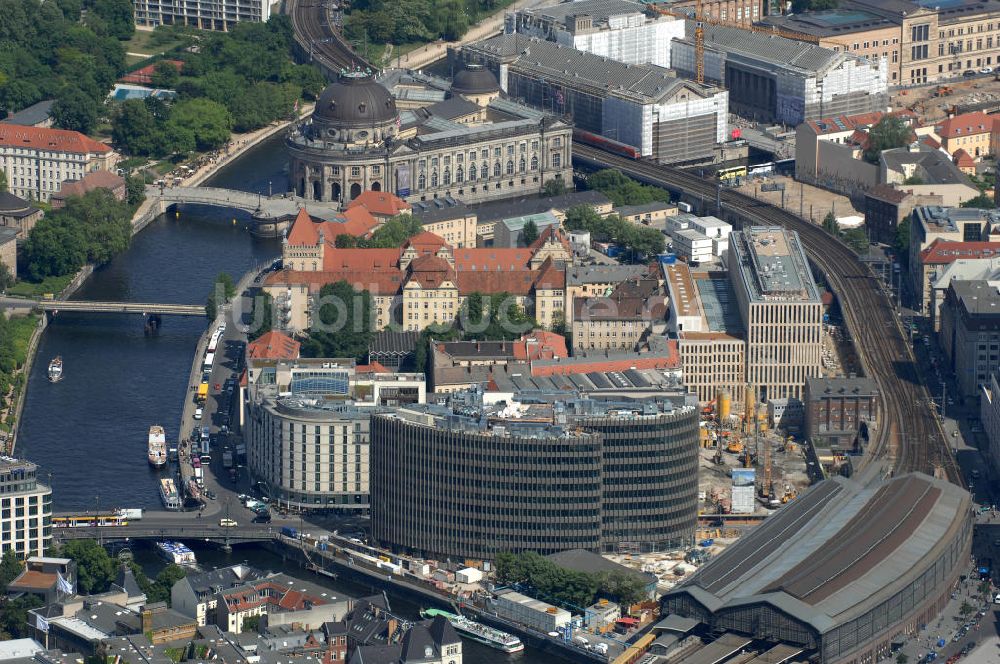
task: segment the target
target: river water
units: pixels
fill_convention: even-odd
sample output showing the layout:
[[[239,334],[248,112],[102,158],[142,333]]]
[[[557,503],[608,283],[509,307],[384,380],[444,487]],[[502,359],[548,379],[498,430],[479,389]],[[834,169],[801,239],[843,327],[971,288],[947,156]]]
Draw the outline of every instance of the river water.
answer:
[[[165,316],[158,336],[146,336],[139,315],[56,314],[41,339],[31,375],[18,440],[17,455],[35,461],[51,479],[55,512],[117,507],[161,508],[154,475],[145,459],[147,432],[152,423],[166,427],[169,440],[174,440],[197,342],[206,327],[205,319]],[[237,278],[256,265],[267,263],[280,254],[280,241],[254,239],[247,231],[247,216],[211,208],[183,208],[179,216],[163,215],[134,237],[131,247],[89,278],[73,299],[194,304],[203,304],[216,275],[223,270]],[[280,137],[266,141],[217,174],[207,185],[264,193],[287,190],[286,159]],[[232,564],[251,556],[250,562],[266,569],[280,570],[280,559],[257,549],[238,549],[228,556],[211,550],[197,552],[205,565]],[[471,663],[505,662],[512,658],[466,640],[465,660]],[[58,355],[64,359],[64,380],[49,384],[46,374],[49,359]],[[523,664],[541,664],[543,655],[529,650],[515,657]],[[392,604],[406,617],[415,617],[416,607],[399,599]],[[368,593],[368,589],[333,583],[342,592],[356,597]],[[147,558],[144,563],[155,574],[155,560]]]

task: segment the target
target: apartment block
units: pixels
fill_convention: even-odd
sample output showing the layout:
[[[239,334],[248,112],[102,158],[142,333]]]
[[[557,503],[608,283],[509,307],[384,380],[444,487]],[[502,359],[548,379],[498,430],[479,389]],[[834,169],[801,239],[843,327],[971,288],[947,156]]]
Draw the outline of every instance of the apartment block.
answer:
[[[271,3],[267,0],[136,0],[134,10],[136,26],[153,28],[163,25],[176,25],[194,27],[207,30],[228,31],[241,22],[267,22],[271,13]]]
[[[109,146],[93,140],[79,132],[0,123],[0,168],[5,172],[9,191],[16,196],[34,201],[48,201],[53,194],[60,191],[63,181],[83,179],[88,173],[100,170],[112,170],[118,156]]]

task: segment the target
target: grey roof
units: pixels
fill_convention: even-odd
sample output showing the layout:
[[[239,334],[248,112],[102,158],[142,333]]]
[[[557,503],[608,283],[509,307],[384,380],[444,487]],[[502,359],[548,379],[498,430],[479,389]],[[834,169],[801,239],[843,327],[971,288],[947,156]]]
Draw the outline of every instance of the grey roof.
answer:
[[[486,203],[475,207],[478,223],[495,222],[514,217],[535,214],[552,210],[560,210],[564,211],[575,206],[585,204],[594,206],[610,204],[610,200],[602,193],[595,191],[568,192],[560,196],[546,197],[533,196],[519,199],[510,199]]]
[[[35,126],[44,122],[50,118],[51,114],[51,108],[56,100],[43,100],[11,115],[0,121],[4,123],[26,126]]]
[[[548,82],[560,81],[573,88],[587,88],[604,90],[607,95],[637,100],[645,104],[656,103],[673,94],[682,87],[687,87],[704,97],[711,96],[717,89],[710,86],[704,86],[679,78],[669,69],[649,64],[629,64],[540,39],[517,34],[503,34],[466,47],[473,53],[478,52],[510,62],[509,71],[522,71],[533,78],[545,78]]]
[[[140,587],[130,567],[123,565],[119,571],[115,584],[124,591],[130,599],[146,596]]]
[[[674,614],[670,614],[655,624],[651,629],[655,632],[671,632],[681,634],[685,634],[693,629],[699,624],[698,620],[684,617]]]
[[[659,201],[655,201],[645,204],[625,206],[614,209],[614,212],[622,216],[628,216],[662,211],[676,208],[677,207],[674,203]]]
[[[638,265],[594,265],[590,266],[576,266],[568,267],[566,274],[567,285],[576,285],[598,283],[608,283],[617,284],[633,277],[640,277],[648,273],[648,266]]]
[[[984,280],[977,280],[961,281],[955,280],[950,283],[949,288],[953,293],[955,298],[961,305],[966,316],[970,317],[995,319],[995,317],[1000,316],[1000,291],[997,287]]]
[[[25,216],[38,211],[30,205],[29,202],[9,192],[0,192],[0,215],[5,216]]]
[[[919,175],[925,184],[963,184],[970,187],[974,186],[967,176],[958,168],[948,156],[939,151],[921,143],[916,151],[906,147],[886,150],[881,153],[880,159],[888,170],[904,173],[904,165],[917,164],[920,169]]]
[[[361,72],[349,72],[340,75],[338,79],[324,90],[317,101],[313,115],[314,120],[342,126],[368,126],[393,122],[398,115],[395,102],[390,92],[383,86],[368,75]]]
[[[704,28],[705,48],[726,53],[727,60],[735,62],[742,61],[749,63],[764,63],[772,67],[794,70],[808,74],[820,74],[838,65],[850,56],[820,46],[765,33],[717,25],[705,24]],[[694,33],[694,21],[687,21],[685,42],[692,42]]]
[[[810,377],[806,379],[807,392],[812,399],[826,395],[875,395],[879,393],[877,385],[874,380],[866,377],[844,377]]]
[[[630,0],[581,0],[576,2],[565,2],[551,6],[535,8],[527,8],[520,11],[523,13],[546,18],[565,25],[566,18],[581,15],[591,16],[594,24],[606,23],[611,16],[644,13],[644,5]]]
[[[546,558],[561,567],[569,570],[589,573],[610,572],[617,572],[641,579],[645,584],[656,583],[657,577],[653,574],[639,571],[611,561],[598,554],[582,549],[572,549],[547,555]]]
[[[197,594],[214,594],[219,589],[224,590],[239,586],[250,581],[263,578],[267,575],[260,570],[245,564],[238,564],[205,572],[190,574],[177,583],[188,583]]]
[[[966,530],[971,498],[963,488],[917,472],[867,484],[838,477],[817,484],[709,562],[683,584],[666,593],[665,600],[684,593],[712,613],[764,604],[779,610],[823,634],[874,609],[924,575]]]
[[[773,26],[805,34],[826,37],[851,34],[857,32],[894,26],[901,24],[901,17],[894,17],[895,20],[858,8],[845,7],[830,10],[808,11],[791,15],[771,15],[763,17],[759,24]]]
[[[491,379],[499,392],[572,392],[603,397],[613,395],[640,398],[659,396],[682,389],[682,382],[674,373],[651,369],[628,369],[621,371],[593,371],[543,376],[532,375],[531,366],[526,363],[510,363],[505,366],[481,367],[483,376],[479,382],[485,382]],[[534,366],[552,366],[556,364],[572,366],[573,360],[567,359],[546,361],[538,360],[532,362]],[[478,381],[471,380],[455,380],[453,384]],[[445,384],[438,381],[435,372],[435,384]],[[476,369],[480,367],[462,367],[462,369]],[[477,375],[470,371],[469,377]]]
[[[12,227],[0,226],[0,246],[16,240],[16,237],[19,231],[16,227]]]
[[[402,353],[412,352],[415,348],[418,340],[420,336],[420,332],[401,332],[385,330],[375,334],[372,339],[369,345],[369,353],[383,353],[387,352]]]
[[[481,109],[478,105],[460,96],[454,96],[429,106],[427,109],[433,116],[449,120],[473,114]]]
[[[471,214],[475,214],[475,210],[460,201],[449,198],[439,198],[426,201],[413,201],[412,206],[412,214],[423,224],[454,219]]]
[[[786,301],[818,302],[820,298],[803,248],[797,233],[780,227],[750,226],[730,234],[730,250],[733,254],[739,273],[739,281],[751,303],[779,299]]]
[[[475,64],[467,64],[464,68],[455,73],[452,84],[452,92],[478,94],[498,92],[500,87],[496,77],[493,73],[481,65]]]

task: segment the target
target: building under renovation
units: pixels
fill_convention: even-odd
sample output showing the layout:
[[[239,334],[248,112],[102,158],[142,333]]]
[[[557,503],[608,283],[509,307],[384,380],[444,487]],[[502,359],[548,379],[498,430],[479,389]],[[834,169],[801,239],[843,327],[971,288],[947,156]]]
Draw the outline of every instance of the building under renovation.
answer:
[[[727,139],[728,92],[713,85],[702,85],[676,77],[672,71],[655,65],[625,63],[541,39],[517,34],[504,34],[462,47],[460,57],[467,62],[483,64],[496,74],[502,88],[510,98],[553,114],[571,117],[575,127],[634,148],[643,156],[665,163],[691,162],[711,158],[716,145]]]
[[[716,25],[705,25],[704,68],[705,80],[722,84],[729,92],[730,110],[738,115],[764,122],[776,122],[796,127],[805,120],[843,114],[850,115],[885,110],[888,105],[888,68],[885,59],[871,60],[775,35]],[[686,38],[675,40],[671,52],[671,66],[680,74],[693,77],[695,73],[694,22],[687,21]]]
[[[672,40],[685,37],[685,22],[677,17],[647,13],[643,4],[629,0],[581,0],[577,2],[566,2],[551,6],[521,9],[507,16],[505,32],[537,37],[577,49],[632,64],[653,64],[665,67],[670,67],[670,52]]]

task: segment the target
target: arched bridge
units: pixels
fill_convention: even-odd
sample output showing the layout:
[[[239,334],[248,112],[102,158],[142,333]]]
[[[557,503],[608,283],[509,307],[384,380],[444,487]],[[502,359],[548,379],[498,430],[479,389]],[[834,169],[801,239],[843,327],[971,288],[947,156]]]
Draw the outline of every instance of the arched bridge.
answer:
[[[79,300],[35,300],[16,298],[0,298],[0,303],[4,308],[19,309],[26,309],[31,308],[54,312],[68,312],[150,314],[206,317],[206,307],[202,305],[167,304],[154,303],[107,302]]]
[[[307,201],[298,197],[291,197],[279,195],[270,197],[242,191],[209,187],[168,187],[148,186],[147,197],[158,200],[161,213],[173,205],[184,204],[204,205],[216,207],[238,209],[251,213],[254,217],[264,219],[274,219],[297,214],[301,207],[307,207],[310,212],[322,218],[329,218],[340,209],[336,204]]]

